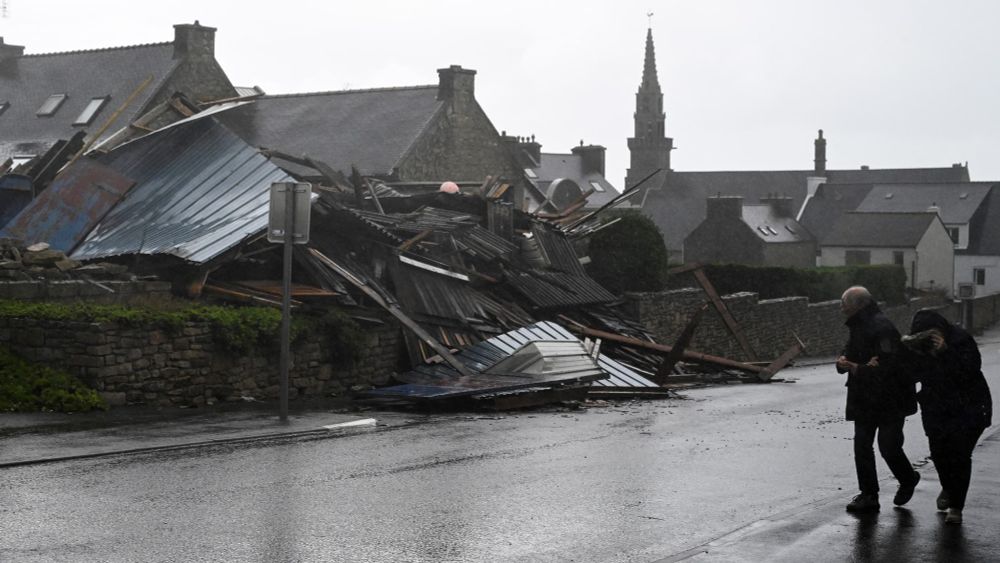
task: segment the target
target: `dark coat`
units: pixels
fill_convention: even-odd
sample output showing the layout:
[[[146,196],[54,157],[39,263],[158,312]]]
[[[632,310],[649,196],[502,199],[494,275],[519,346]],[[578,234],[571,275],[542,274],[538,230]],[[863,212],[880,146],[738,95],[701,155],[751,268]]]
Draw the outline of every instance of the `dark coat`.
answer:
[[[871,303],[850,317],[846,322],[850,335],[842,354],[849,360],[858,364],[857,372],[849,375],[846,384],[847,390],[846,419],[851,420],[880,421],[903,418],[916,412],[915,386],[911,378],[902,371],[900,335],[889,319],[883,314],[875,303]],[[866,365],[876,355],[880,364],[876,367]]]
[[[931,354],[912,353],[908,359],[912,376],[922,385],[917,397],[920,404],[922,421],[927,435],[946,435],[955,432],[978,432],[992,424],[992,400],[989,388],[981,369],[981,357],[977,344],[971,335],[959,326],[950,323],[938,313],[931,311],[920,311],[915,314],[910,331],[912,335],[933,328],[940,330],[944,337],[945,347],[942,351]]]

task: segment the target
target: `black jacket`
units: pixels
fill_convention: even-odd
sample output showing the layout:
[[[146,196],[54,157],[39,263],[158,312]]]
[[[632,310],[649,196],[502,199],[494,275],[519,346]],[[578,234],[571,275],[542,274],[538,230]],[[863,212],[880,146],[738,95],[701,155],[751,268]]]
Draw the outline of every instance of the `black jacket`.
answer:
[[[917,405],[913,380],[902,370],[901,361],[900,335],[889,319],[883,314],[875,303],[871,303],[845,321],[851,334],[842,354],[849,360],[858,364],[858,368],[854,374],[848,374],[846,414],[847,420],[885,420],[901,418],[916,413]],[[880,366],[874,367],[866,365],[876,355]]]
[[[910,331],[914,334],[933,328],[940,330],[945,338],[945,347],[941,352],[930,354],[913,353],[908,358],[911,375],[922,385],[917,397],[920,404],[922,421],[927,434],[947,434],[958,431],[980,431],[992,424],[992,400],[989,388],[981,370],[981,357],[977,344],[971,335],[959,326],[950,323],[938,313],[931,311],[920,311],[915,314]]]

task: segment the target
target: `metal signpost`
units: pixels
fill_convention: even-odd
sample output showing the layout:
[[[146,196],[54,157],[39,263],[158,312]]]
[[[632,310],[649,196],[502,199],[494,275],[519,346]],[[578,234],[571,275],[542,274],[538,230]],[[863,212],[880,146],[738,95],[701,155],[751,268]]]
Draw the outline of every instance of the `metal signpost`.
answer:
[[[271,185],[267,238],[270,243],[283,243],[282,317],[280,351],[279,409],[281,422],[287,421],[288,411],[288,394],[290,351],[290,316],[292,255],[293,244],[306,244],[309,239],[309,223],[311,207],[311,183],[279,182]]]

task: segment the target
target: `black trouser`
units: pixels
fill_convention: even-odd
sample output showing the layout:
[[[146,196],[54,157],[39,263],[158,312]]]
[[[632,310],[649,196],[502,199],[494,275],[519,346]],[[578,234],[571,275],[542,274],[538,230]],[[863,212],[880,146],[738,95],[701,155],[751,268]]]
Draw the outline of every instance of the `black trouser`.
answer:
[[[879,488],[873,445],[877,434],[879,450],[881,455],[900,484],[912,484],[914,479],[914,470],[903,450],[904,437],[903,430],[905,417],[896,419],[882,420],[855,420],[854,453],[859,488],[862,493],[877,495]]]
[[[935,431],[928,432],[928,437],[932,460],[938,473],[941,484],[949,499],[949,507],[959,510],[963,510],[971,478],[972,453],[984,429],[980,427],[955,429],[949,432]]]

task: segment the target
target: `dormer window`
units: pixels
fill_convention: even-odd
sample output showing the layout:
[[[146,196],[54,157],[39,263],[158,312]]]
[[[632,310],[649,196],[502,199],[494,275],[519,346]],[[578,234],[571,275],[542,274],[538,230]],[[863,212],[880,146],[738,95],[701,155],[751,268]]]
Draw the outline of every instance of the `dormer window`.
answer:
[[[527,176],[532,179],[537,179],[538,177],[534,170],[530,168],[525,168],[524,171]]]
[[[65,94],[52,94],[37,110],[36,115],[40,117],[45,117],[54,115],[68,96]]]
[[[597,192],[605,192],[605,188],[598,182],[592,180],[589,182],[592,188]]]
[[[775,229],[770,226],[766,226],[767,231],[772,235],[776,235],[775,236],[779,234]]]
[[[90,124],[99,112],[109,100],[110,96],[92,98],[90,101],[81,113],[73,123],[74,126],[85,126]]]

